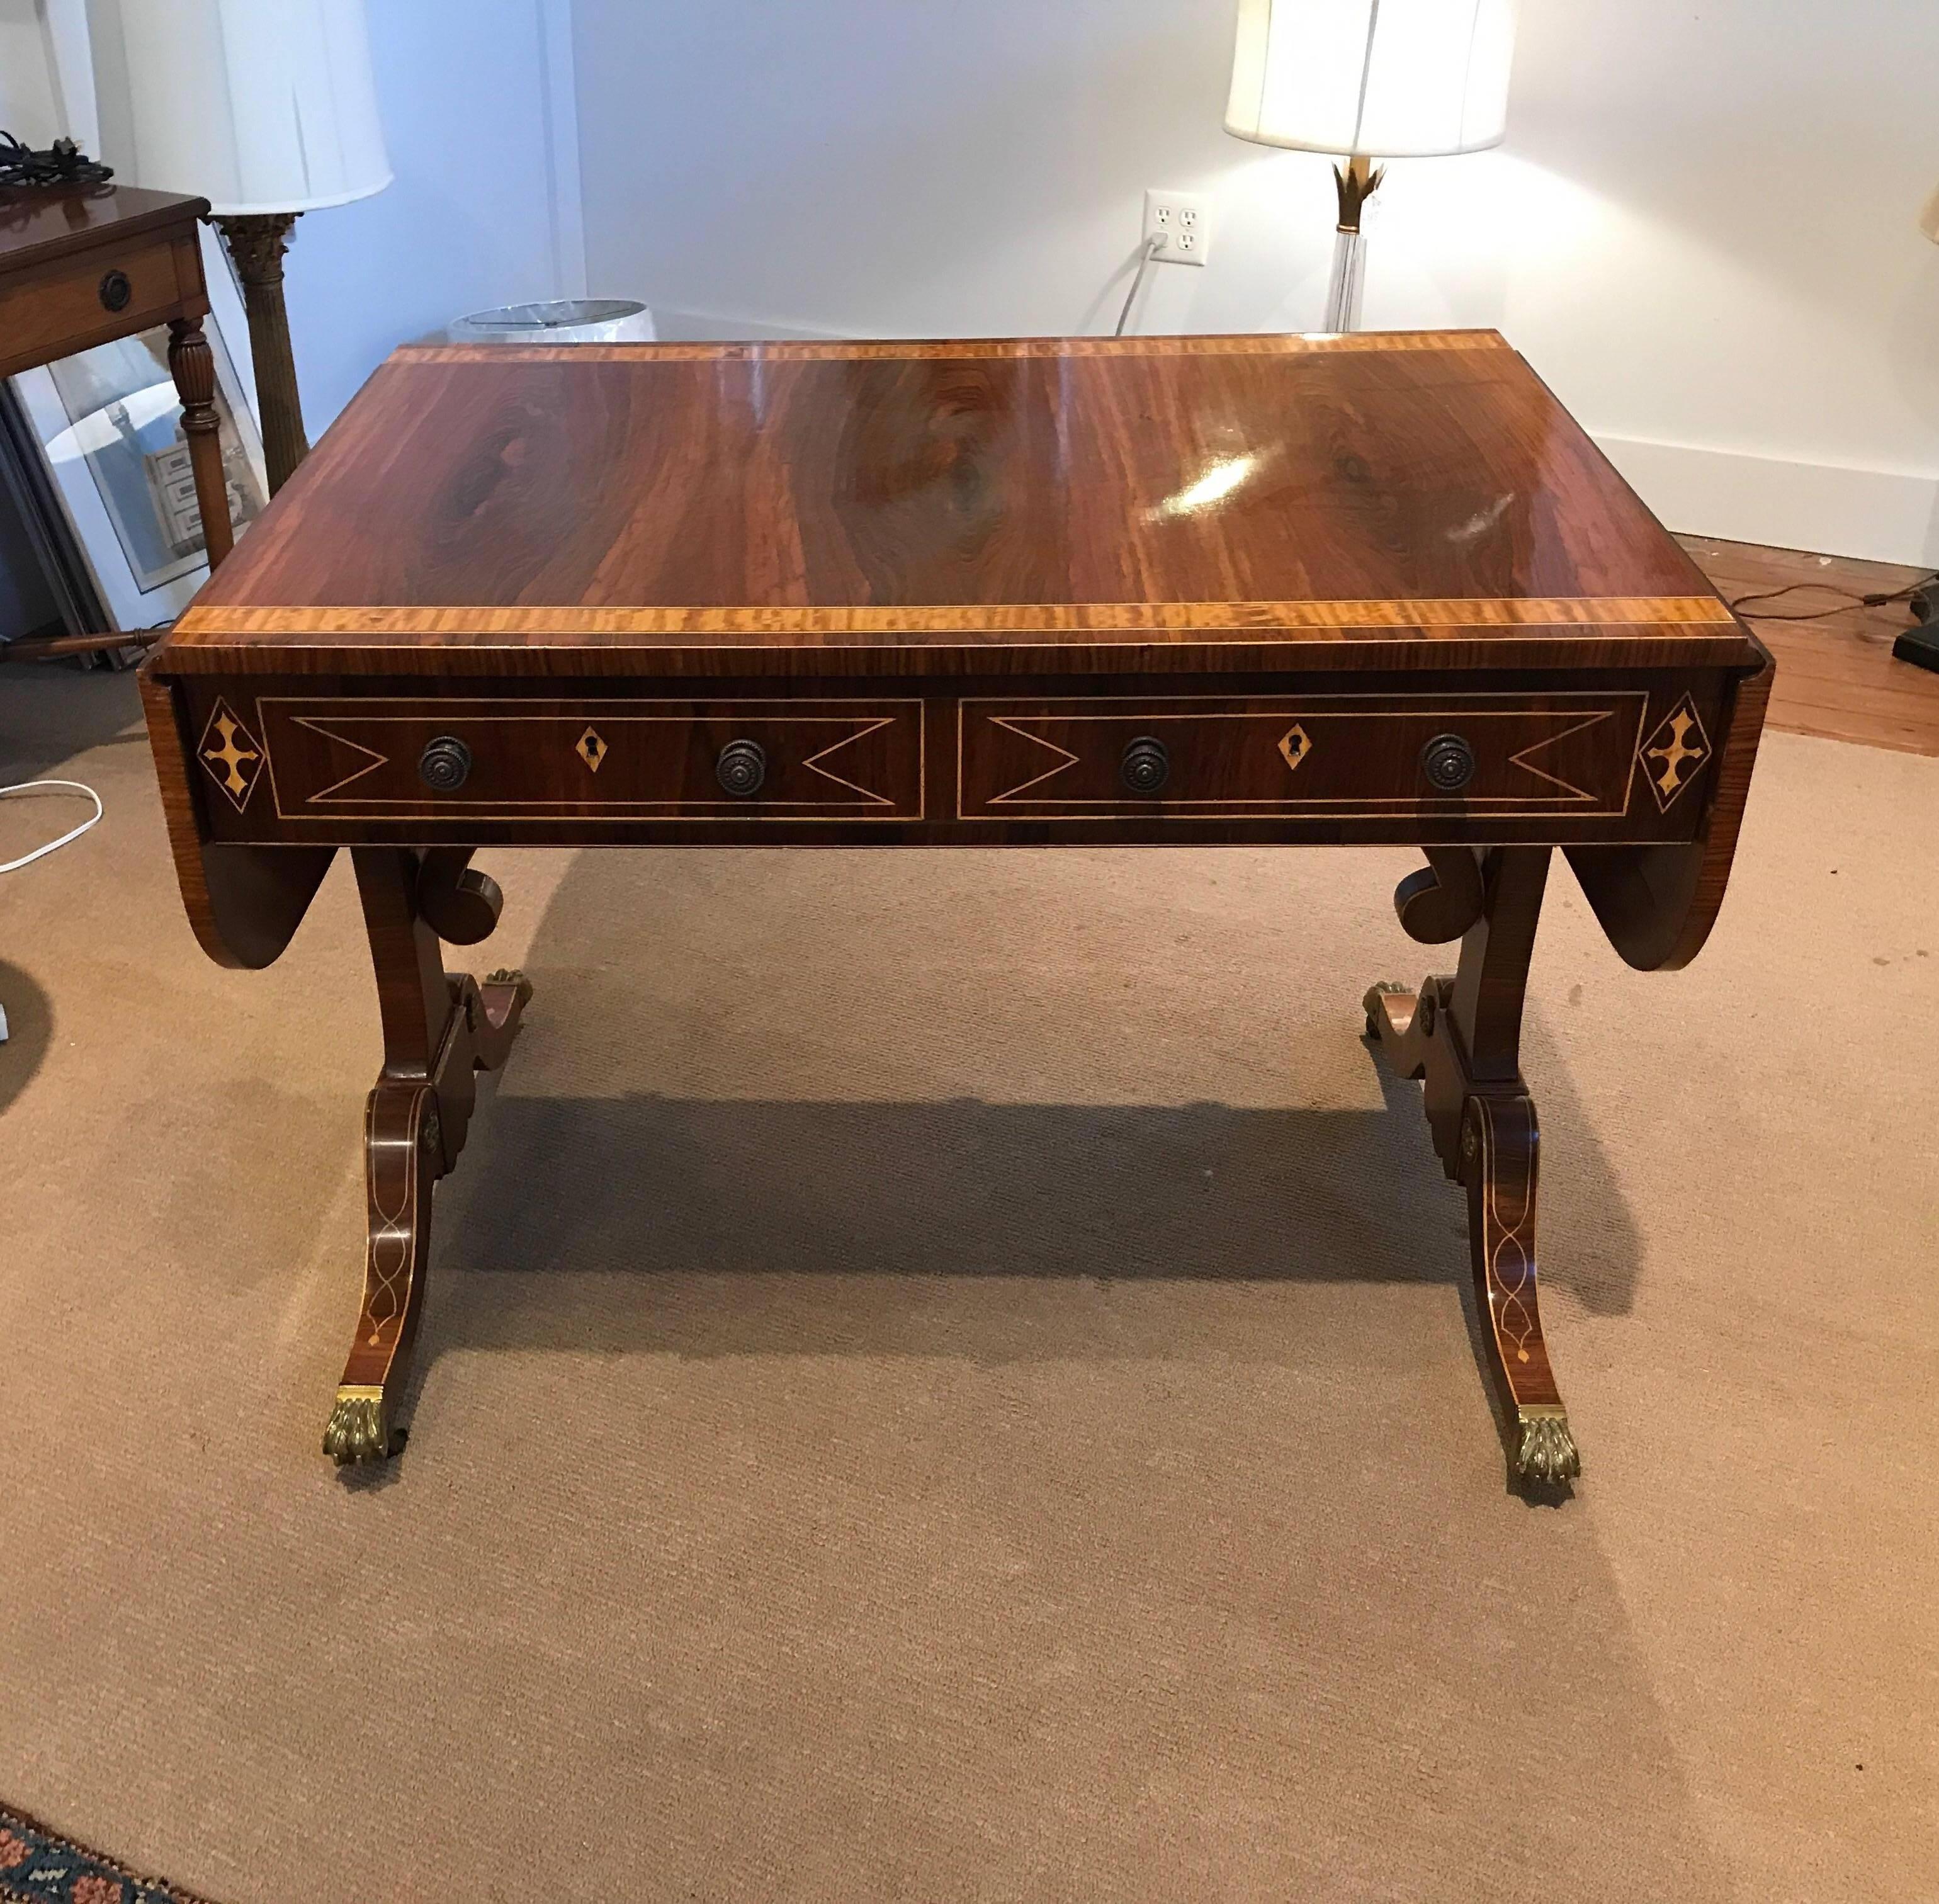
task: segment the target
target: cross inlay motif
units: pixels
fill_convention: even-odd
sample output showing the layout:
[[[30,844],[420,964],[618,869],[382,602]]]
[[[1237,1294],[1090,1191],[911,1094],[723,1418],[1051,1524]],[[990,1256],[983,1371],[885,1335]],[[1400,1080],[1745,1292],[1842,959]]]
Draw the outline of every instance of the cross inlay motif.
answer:
[[[239,811],[245,808],[263,757],[252,736],[225,702],[218,701],[202,736],[199,754],[212,776]]]
[[[1693,702],[1688,695],[1658,727],[1642,751],[1651,790],[1660,809],[1665,810],[1694,779],[1712,752]]]

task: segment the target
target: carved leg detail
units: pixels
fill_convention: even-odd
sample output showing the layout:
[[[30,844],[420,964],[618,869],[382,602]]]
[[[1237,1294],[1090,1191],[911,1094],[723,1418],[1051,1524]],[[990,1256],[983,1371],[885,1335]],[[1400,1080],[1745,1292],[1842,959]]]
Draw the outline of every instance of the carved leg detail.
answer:
[[[1539,1127],[1533,1101],[1529,1096],[1478,1095],[1468,1098],[1463,1117],[1462,1174],[1469,1193],[1470,1248],[1477,1293],[1516,1432],[1515,1467],[1524,1479],[1551,1486],[1578,1476],[1581,1464],[1551,1367],[1539,1315],[1536,1244]]]
[[[355,1339],[324,1440],[324,1452],[340,1464],[380,1460],[391,1452],[393,1403],[403,1381],[422,1305],[433,1185],[441,1169],[443,1141],[437,1093],[427,1083],[383,1080],[371,1092],[367,1105],[366,1147],[368,1232],[364,1293]]]
[[[220,439],[219,416],[215,405],[215,376],[213,356],[199,318],[170,320],[168,362],[183,408],[183,428],[190,455],[191,473],[202,526],[205,551],[212,574],[231,551],[233,538]]]
[[[1538,1127],[1534,1104],[1518,1072],[1518,1045],[1527,973],[1550,858],[1549,848],[1494,848],[1477,861],[1467,848],[1430,851],[1431,871],[1404,880],[1396,899],[1403,925],[1417,937],[1432,940],[1458,931],[1463,943],[1456,976],[1424,979],[1417,993],[1382,984],[1365,995],[1367,1029],[1401,1075],[1423,1080],[1423,1107],[1443,1168],[1468,1190],[1471,1255],[1493,1384],[1501,1390],[1512,1428],[1511,1452],[1516,1472],[1527,1481],[1553,1486],[1578,1476],[1581,1464],[1549,1363],[1538,1308],[1536,1243]]]
[[[366,1130],[368,1232],[364,1293],[357,1330],[324,1439],[324,1452],[341,1464],[382,1460],[393,1450],[395,1409],[408,1378],[410,1355],[422,1308],[434,1182],[457,1163],[476,1101],[476,1073],[504,1063],[532,989],[521,973],[498,971],[482,987],[469,976],[445,973],[431,912],[482,937],[501,903],[495,884],[465,870],[467,855],[367,847],[353,853],[378,982],[386,1062],[367,1102]]]

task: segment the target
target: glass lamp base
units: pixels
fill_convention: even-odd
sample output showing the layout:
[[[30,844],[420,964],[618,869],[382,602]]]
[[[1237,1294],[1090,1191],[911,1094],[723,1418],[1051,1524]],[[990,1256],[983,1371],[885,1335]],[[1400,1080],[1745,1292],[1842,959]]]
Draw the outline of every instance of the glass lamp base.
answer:
[[[1331,279],[1323,329],[1330,333],[1350,332],[1359,328],[1364,270],[1364,236],[1359,230],[1337,230]]]

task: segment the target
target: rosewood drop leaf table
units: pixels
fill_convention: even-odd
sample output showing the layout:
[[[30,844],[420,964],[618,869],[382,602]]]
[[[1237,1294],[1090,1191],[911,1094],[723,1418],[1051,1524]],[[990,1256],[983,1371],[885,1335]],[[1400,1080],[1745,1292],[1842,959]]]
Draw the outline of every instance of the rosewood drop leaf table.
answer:
[[[1700,949],[1723,898],[1772,678],[1771,661],[1513,349],[1490,331],[1332,336],[400,349],[380,368],[144,669],[142,687],[180,884],[201,945],[224,964],[263,967],[285,948],[338,847],[351,849],[376,973],[385,1055],[366,1112],[369,1235],[363,1301],[324,1446],[339,1462],[384,1458],[423,1299],[433,1190],[463,1146],[478,1071],[504,1062],[529,992],[522,976],[448,974],[440,947],[486,937],[502,901],[472,855],[496,845],[1418,845],[1427,862],[1395,895],[1402,925],[1424,943],[1460,943],[1454,973],[1365,994],[1367,1032],[1416,1078],[1441,1163],[1468,1190],[1472,1269],[1511,1465],[1530,1484],[1561,1485],[1579,1471],[1537,1302],[1537,1114],[1518,1066],[1524,990],[1545,886],[1559,846],[1618,954],[1643,970],[1680,966]]]

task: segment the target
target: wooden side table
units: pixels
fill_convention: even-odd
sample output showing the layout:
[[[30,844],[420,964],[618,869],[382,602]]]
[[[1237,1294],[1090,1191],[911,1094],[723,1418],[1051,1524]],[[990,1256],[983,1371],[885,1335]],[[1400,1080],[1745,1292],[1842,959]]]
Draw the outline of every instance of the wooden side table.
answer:
[[[8,376],[166,322],[170,330],[169,365],[181,403],[195,486],[212,571],[233,547],[215,403],[215,365],[201,321],[210,309],[197,235],[197,221],[210,210],[208,200],[110,184],[0,189],[0,376]],[[136,645],[140,636],[122,632],[14,641],[0,651],[8,660],[22,660]]]

